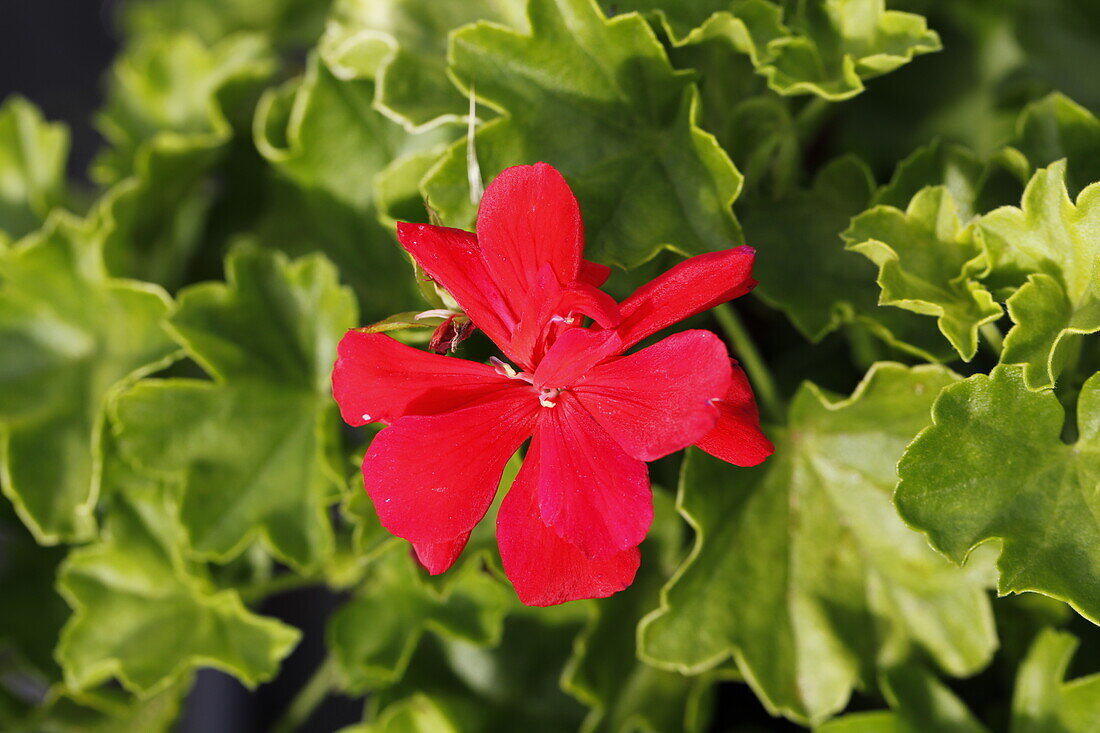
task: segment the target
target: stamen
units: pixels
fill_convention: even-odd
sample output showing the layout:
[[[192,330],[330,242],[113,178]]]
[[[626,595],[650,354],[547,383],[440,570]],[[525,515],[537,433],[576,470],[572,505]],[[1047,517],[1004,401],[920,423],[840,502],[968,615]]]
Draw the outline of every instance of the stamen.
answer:
[[[573,324],[576,320],[573,315],[569,315],[568,317],[559,315],[555,315],[550,318],[550,323],[563,323],[569,325]]]
[[[544,407],[555,407],[557,398],[563,390],[559,388],[542,387],[539,392],[539,403]]]
[[[446,319],[460,314],[448,309],[434,309],[432,310],[427,310],[419,313],[414,316],[414,320],[418,321],[429,318],[441,318]]]
[[[371,416],[368,414],[363,414],[361,419],[365,422],[371,422],[372,420]]]
[[[490,357],[489,362],[494,366],[497,373],[508,378],[516,378],[517,374],[516,370],[510,365],[495,357]]]

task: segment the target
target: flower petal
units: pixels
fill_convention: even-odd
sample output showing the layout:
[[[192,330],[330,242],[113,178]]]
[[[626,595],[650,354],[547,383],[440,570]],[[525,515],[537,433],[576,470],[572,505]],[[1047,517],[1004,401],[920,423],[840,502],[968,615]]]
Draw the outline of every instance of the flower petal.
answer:
[[[373,502],[382,525],[391,532],[418,545],[451,541],[470,531],[481,519],[492,502],[506,463],[533,430],[538,403],[529,385],[524,384],[494,394],[460,410],[432,416],[405,416],[377,434],[367,451],[362,467],[365,487]]]
[[[749,292],[757,284],[751,275],[756,250],[747,246],[740,246],[734,249],[699,255],[685,260],[638,289],[620,304],[622,320],[617,329],[627,348],[666,327]]]
[[[598,263],[586,260],[582,260],[578,276],[578,280],[589,284],[597,288],[601,287],[609,278],[612,272],[611,267]]]
[[[400,243],[413,257],[423,270],[452,295],[477,327],[486,333],[497,345],[506,350],[517,318],[486,267],[476,236],[463,230],[424,224],[397,222],[397,232]]]
[[[731,385],[726,397],[716,403],[719,410],[719,418],[714,428],[694,445],[712,455],[735,465],[745,467],[758,465],[774,452],[774,446],[760,430],[758,412],[751,386],[742,369],[733,362]]]
[[[636,547],[624,550],[601,560],[590,560],[580,549],[564,540],[540,520],[537,496],[537,486],[540,469],[538,457],[540,450],[535,439],[521,469],[500,508],[497,519],[497,535],[503,567],[522,602],[530,606],[547,606],[579,599],[607,597],[629,586],[634,578],[640,563],[640,553]]]
[[[497,391],[516,387],[515,382],[499,374],[490,366],[466,360],[429,353],[403,344],[385,335],[353,331],[346,332],[338,347],[338,357],[332,372],[333,394],[347,423],[354,426],[375,422],[392,423],[405,415],[432,415],[456,410]]]
[[[536,433],[540,470],[537,487],[540,516],[562,539],[576,546],[589,558],[596,560],[609,558],[642,542],[653,518],[652,496],[645,463],[629,456],[569,393],[562,393],[555,407],[542,408]]]
[[[559,283],[570,284],[577,279],[584,243],[583,225],[577,200],[562,175],[553,166],[541,163],[510,167],[501,172],[486,189],[480,204],[477,219],[477,236],[487,268],[517,313],[524,298],[537,287],[539,272],[546,264],[551,267]]]
[[[564,388],[575,383],[593,367],[597,364],[622,350],[621,340],[615,331],[598,331],[581,328],[572,328],[565,331],[556,341],[539,364],[534,373],[534,384],[538,387],[551,387]]]
[[[704,437],[715,426],[719,411],[712,403],[728,394],[731,380],[730,360],[726,347],[716,335],[709,331],[689,330],[672,335],[647,348],[623,357],[606,361],[588,370],[586,377],[571,390],[586,409],[628,454],[640,460],[652,461],[685,447]]]
[[[451,567],[464,549],[471,534],[467,532],[452,540],[432,543],[411,543],[418,562],[432,575],[437,575],[443,573]]]

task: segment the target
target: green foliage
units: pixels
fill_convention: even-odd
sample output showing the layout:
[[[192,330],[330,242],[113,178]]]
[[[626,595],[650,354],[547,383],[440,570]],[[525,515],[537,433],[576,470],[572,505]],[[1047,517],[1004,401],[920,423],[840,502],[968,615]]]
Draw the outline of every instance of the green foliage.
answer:
[[[127,688],[146,697],[188,676],[194,667],[211,666],[228,671],[250,686],[272,677],[300,637],[299,631],[275,620],[263,618],[246,609],[235,590],[217,590],[198,566],[184,558],[184,535],[176,520],[175,502],[168,487],[129,476],[125,468],[112,465],[110,519],[100,540],[72,552],[59,571],[58,587],[75,612],[62,632],[56,654],[64,669],[66,682],[72,690],[82,691],[115,676]]]
[[[87,539],[95,530],[94,506],[99,493],[101,462],[98,448],[104,423],[104,400],[126,383],[163,366],[177,350],[159,324],[171,305],[168,296],[156,285],[108,277],[87,223],[57,214],[41,229],[0,254],[0,395],[0,469],[4,491],[38,541],[46,544]]]
[[[251,688],[278,676],[301,632],[258,611],[268,596],[320,585],[342,594],[327,623],[327,656],[275,729],[309,729],[311,710],[331,693],[366,697],[363,719],[345,733],[511,731],[638,733],[775,729],[774,715],[829,733],[1100,731],[1100,503],[1100,249],[1099,12],[1096,3],[898,0],[126,0],[115,4],[121,50],[103,77],[104,105],[95,115],[16,83],[49,112],[98,126],[104,145],[87,152],[88,130],[69,130],[18,95],[0,102],[0,730],[24,733],[173,731],[200,668],[220,668]],[[443,319],[418,314],[460,306],[406,258],[394,235],[399,220],[473,228],[480,190],[506,167],[539,161],[559,167],[580,199],[589,259],[617,266],[606,290],[620,298],[686,256],[747,244],[757,249],[756,296],[673,328],[721,328],[759,395],[775,454],[757,468],[736,468],[694,449],[650,464],[656,514],[633,585],[609,598],[535,609],[522,606],[507,582],[496,546],[494,515],[522,464],[523,449],[507,465],[496,500],[452,570],[432,578],[382,525],[357,469],[379,426],[346,429],[332,399],[330,377],[338,340],[348,328],[368,328],[421,348]],[[483,363],[496,352],[476,333],[457,354]],[[664,490],[680,476],[676,503]]]
[[[224,561],[240,553],[258,533],[276,556],[300,568],[316,566],[333,550],[333,537],[325,510],[342,489],[342,461],[332,455],[335,407],[329,396],[329,372],[338,339],[356,320],[353,296],[337,284],[333,266],[316,255],[291,262],[280,255],[242,248],[227,259],[227,283],[198,284],[183,291],[168,323],[174,339],[213,379],[147,379],[125,392],[117,401],[114,414],[121,452],[151,474],[181,482],[180,518],[194,552]]]
[[[65,168],[69,144],[69,132],[63,125],[47,122],[35,106],[21,97],[15,96],[6,100],[0,108],[0,246],[30,233],[41,225],[52,208],[64,203],[66,193]]]
[[[899,466],[898,507],[906,521],[926,532],[935,547],[960,564],[975,546],[990,539],[1001,542],[999,592],[1039,591],[1065,600],[1094,621],[1100,618],[1100,589],[1095,580],[1100,561],[1100,526],[1095,488],[1100,469],[1100,375],[1094,375],[1082,388],[1078,404],[1076,442],[1063,443],[1065,411],[1051,392],[1029,390],[1021,367],[999,367],[989,376],[978,374],[945,390],[933,407],[934,424],[908,448]]]
[[[694,552],[663,592],[661,607],[644,621],[639,631],[645,660],[686,673],[698,673],[732,655],[745,677],[772,712],[815,723],[843,708],[853,687],[872,684],[877,664],[895,664],[922,652],[951,674],[966,675],[985,665],[996,643],[980,566],[960,572],[930,550],[921,537],[904,526],[890,503],[897,459],[908,441],[928,422],[928,408],[939,391],[957,378],[944,368],[877,364],[849,399],[832,398],[810,383],[793,400],[787,428],[773,431],[777,454],[762,467],[745,471],[695,451],[686,458],[678,500],[680,510],[697,531]]]
[[[740,188],[741,176],[714,139],[697,127],[698,95],[688,76],[674,71],[663,48],[640,17],[628,14],[607,20],[591,0],[532,0],[528,6],[530,34],[486,23],[471,25],[452,34],[449,57],[456,80],[503,115],[479,127],[475,140],[481,175],[488,181],[508,165],[545,160],[561,170],[578,196],[585,219],[589,258],[628,268],[641,264],[666,247],[685,255],[726,248],[741,242],[740,230],[729,208]],[[465,140],[456,143],[423,181],[424,192],[449,226],[471,225],[475,213],[467,175]],[[568,138],[556,133],[564,128],[571,130]]]

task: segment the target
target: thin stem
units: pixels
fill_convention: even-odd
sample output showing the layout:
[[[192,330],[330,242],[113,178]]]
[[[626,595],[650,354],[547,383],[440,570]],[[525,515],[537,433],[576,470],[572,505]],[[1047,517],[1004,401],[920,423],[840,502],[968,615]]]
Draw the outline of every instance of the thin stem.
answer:
[[[769,419],[778,422],[783,418],[782,400],[769,369],[766,365],[755,343],[734,310],[727,304],[720,304],[714,308],[717,319],[733,346],[736,356],[745,369],[754,387],[758,401]]]
[[[327,699],[338,683],[338,672],[333,656],[328,656],[320,665],[294,698],[281,718],[271,729],[272,733],[293,733],[300,730],[318,706]]]
[[[303,576],[292,573],[284,573],[268,580],[248,585],[240,589],[239,593],[242,599],[246,604],[260,601],[269,596],[279,593],[322,584],[324,579],[311,576]]]
[[[980,325],[979,332],[995,355],[999,358],[1003,349],[1003,337],[1001,331],[995,323],[990,322]]]

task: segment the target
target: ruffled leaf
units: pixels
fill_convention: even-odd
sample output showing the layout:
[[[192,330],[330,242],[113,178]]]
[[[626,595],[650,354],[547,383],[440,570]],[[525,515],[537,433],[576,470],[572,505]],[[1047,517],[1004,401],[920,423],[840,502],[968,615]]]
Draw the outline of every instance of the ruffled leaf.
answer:
[[[992,267],[991,277],[1020,286],[1006,304],[1015,325],[1006,337],[1001,363],[1024,365],[1027,384],[1032,390],[1054,386],[1060,369],[1058,348],[1073,334],[1089,334],[1100,330],[1100,182],[1086,187],[1073,202],[1069,197],[1065,182],[1065,161],[1036,172],[1027,186],[1020,207],[1002,207],[981,218],[977,224],[985,238]]]
[[[873,684],[875,668],[926,653],[950,674],[969,674],[985,665],[996,644],[981,568],[965,572],[955,569],[901,522],[891,503],[896,461],[908,441],[928,422],[929,406],[937,393],[956,378],[944,368],[878,364],[848,399],[833,399],[811,384],[803,387],[793,401],[787,432],[776,432],[776,453],[760,468],[739,469],[696,451],[687,455],[678,500],[681,513],[697,530],[693,553],[662,593],[662,605],[640,627],[642,659],[689,674],[709,669],[731,655],[769,711],[801,721],[817,722],[843,708],[853,688]]]
[[[328,380],[339,337],[357,320],[352,294],[337,284],[333,267],[319,256],[289,262],[279,254],[241,248],[226,259],[227,282],[194,285],[181,293],[179,307],[169,320],[175,339],[214,379],[145,380],[120,396],[114,413],[122,453],[155,475],[182,481],[181,519],[192,547],[199,555],[224,561],[234,556],[259,534],[276,556],[299,567],[313,566],[332,551],[332,534],[325,507],[340,491],[345,478],[332,453],[336,417]]]
[[[66,197],[65,168],[69,146],[69,131],[64,125],[46,121],[36,106],[21,97],[13,96],[6,100],[0,110],[0,214],[0,244],[20,238],[38,228],[45,220],[51,209],[63,203]]]
[[[686,76],[673,70],[662,47],[642,18],[629,14],[608,20],[590,0],[529,0],[529,35],[482,22],[453,33],[449,55],[452,72],[465,89],[473,87],[477,97],[503,114],[479,128],[475,141],[482,176],[488,180],[510,165],[546,161],[561,171],[578,197],[585,220],[589,258],[630,268],[649,260],[664,246],[685,254],[724,249],[740,243],[741,233],[729,207],[740,189],[741,177],[714,139],[696,126],[697,91]],[[469,227],[476,215],[468,184],[466,141],[456,143],[422,185],[427,196],[449,225]]]
[[[0,254],[0,468],[3,489],[39,542],[46,544],[87,539],[94,530],[94,507],[99,493],[101,461],[99,450],[106,398],[124,384],[163,366],[178,349],[160,325],[171,305],[167,294],[157,286],[108,277],[87,224],[58,214],[45,227]]]
[[[810,189],[796,191],[784,199],[770,202],[761,201],[743,210],[742,217],[747,237],[757,249],[755,275],[760,282],[756,290],[762,299],[785,312],[798,329],[809,339],[816,342],[845,323],[858,321],[886,342],[930,360],[945,360],[951,351],[932,323],[914,314],[879,305],[874,265],[846,249],[840,236],[852,218],[868,206],[875,187],[867,166],[852,156],[835,160],[821,170]]]
[[[661,17],[667,32],[676,44],[693,44],[719,37],[750,58],[758,73],[766,77],[771,88],[783,95],[813,94],[831,101],[844,100],[863,92],[865,80],[893,71],[919,55],[941,50],[939,37],[920,15],[886,9],[884,0],[812,0],[795,4],[757,0],[710,0],[706,2],[677,2],[656,4],[648,0],[607,3],[623,10],[655,10]]]
[[[186,560],[182,551],[184,536],[174,518],[175,505],[168,490],[148,482],[139,490],[115,492],[110,503],[110,516],[102,537],[93,544],[74,550],[60,569],[58,588],[75,611],[61,635],[57,656],[65,672],[66,683],[75,691],[86,690],[114,676],[129,690],[143,696],[151,695],[186,677],[195,668],[208,665],[229,672],[250,687],[275,676],[281,660],[295,647],[300,632],[274,619],[261,617],[246,609],[236,591],[215,589],[199,568]]]
[[[999,592],[1037,591],[1068,602],[1085,616],[1100,624],[1100,501],[1095,490],[1100,471],[1100,375],[1094,375],[1083,386],[1078,403],[1078,441],[1068,445],[1061,440],[1066,415],[1056,396],[1048,391],[1030,391],[1020,367],[998,367],[991,376],[976,375],[944,391],[933,407],[934,425],[913,442],[900,462],[897,505],[905,520],[928,535],[934,547],[961,564],[976,545],[995,539],[1001,541]]]
[[[1001,317],[1002,309],[978,280],[989,266],[985,252],[968,227],[961,227],[954,199],[946,187],[924,188],[914,197],[905,212],[890,206],[877,206],[856,217],[843,235],[849,249],[864,255],[879,267],[880,304],[899,307],[919,314],[936,316],[941,331],[964,360],[969,360],[977,353],[978,327]]]

